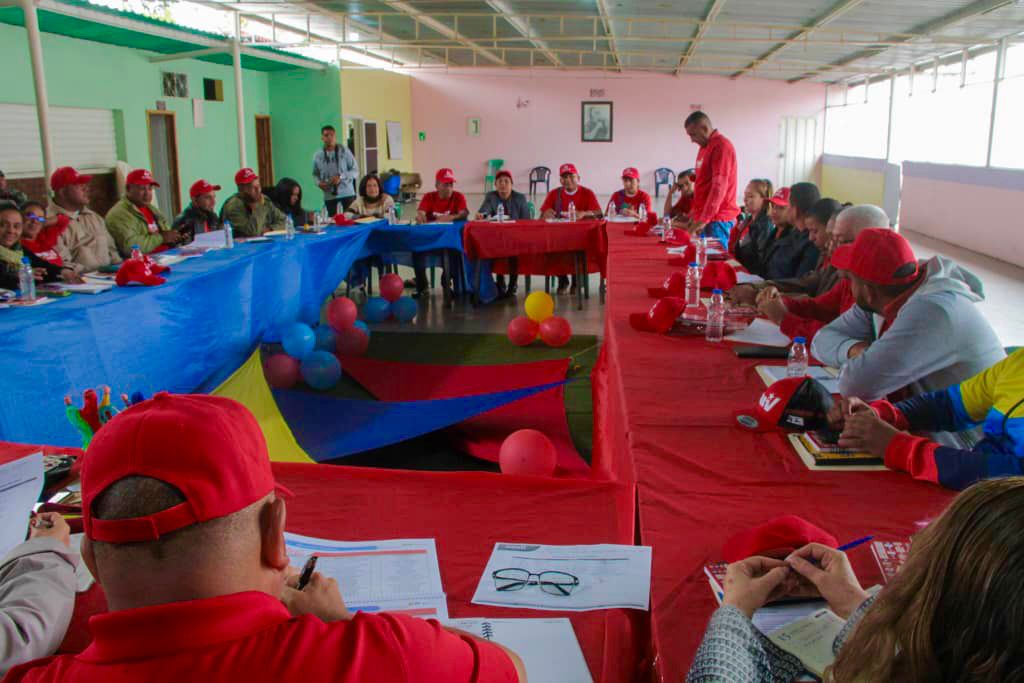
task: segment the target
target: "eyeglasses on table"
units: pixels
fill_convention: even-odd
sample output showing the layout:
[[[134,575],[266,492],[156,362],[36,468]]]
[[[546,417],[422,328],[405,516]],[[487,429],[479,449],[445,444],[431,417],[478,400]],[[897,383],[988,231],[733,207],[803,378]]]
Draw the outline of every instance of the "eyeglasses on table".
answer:
[[[535,585],[546,593],[560,597],[568,597],[575,588],[579,586],[579,578],[571,574],[558,571],[545,571],[537,573],[532,573],[525,569],[517,568],[506,568],[493,571],[492,576],[497,592],[507,592],[523,590],[528,586]]]

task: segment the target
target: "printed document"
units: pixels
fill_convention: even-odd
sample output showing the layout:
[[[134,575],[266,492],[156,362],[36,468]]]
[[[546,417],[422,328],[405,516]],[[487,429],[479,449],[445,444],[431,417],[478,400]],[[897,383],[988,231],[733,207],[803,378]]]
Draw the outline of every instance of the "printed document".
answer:
[[[42,492],[44,485],[44,463],[42,451],[0,465],[0,519],[3,523],[0,527],[0,557],[6,556],[11,550],[26,539],[31,513]]]
[[[452,619],[446,625],[474,634],[481,638],[495,642],[512,650],[523,660],[529,683],[589,683],[593,681],[571,623],[567,618],[531,619],[478,619]]]

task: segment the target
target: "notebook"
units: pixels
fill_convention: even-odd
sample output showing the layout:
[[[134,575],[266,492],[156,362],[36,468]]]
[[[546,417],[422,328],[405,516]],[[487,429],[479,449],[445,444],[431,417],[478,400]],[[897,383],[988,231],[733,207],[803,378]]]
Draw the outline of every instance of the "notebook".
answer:
[[[846,622],[826,608],[822,608],[807,616],[772,631],[766,635],[777,646],[798,658],[809,671],[822,678],[826,668],[834,662],[833,645],[836,638],[842,630]]]
[[[815,445],[815,441],[808,437],[806,433],[787,434],[790,442],[799,457],[810,470],[855,471],[882,471],[886,470],[883,459],[867,453],[861,453],[846,449],[841,449],[833,447],[823,450]]]
[[[785,599],[770,603],[755,611],[751,621],[757,629],[766,635],[776,629],[803,618],[828,605],[825,601],[818,599],[791,598]],[[727,566],[726,562],[718,562],[706,566],[704,570],[715,598],[720,605],[724,597],[724,585]]]
[[[512,650],[523,660],[530,683],[592,683],[592,678],[570,621],[565,618],[543,618],[539,619],[456,619],[448,621],[447,625],[498,643]]]

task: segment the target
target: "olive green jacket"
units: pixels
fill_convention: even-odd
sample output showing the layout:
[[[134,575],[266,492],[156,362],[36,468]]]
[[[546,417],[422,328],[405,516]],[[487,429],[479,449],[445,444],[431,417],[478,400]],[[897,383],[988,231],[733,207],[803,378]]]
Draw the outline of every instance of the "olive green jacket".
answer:
[[[127,198],[123,198],[110,209],[105,218],[107,229],[114,240],[120,255],[124,258],[130,257],[132,246],[137,245],[143,253],[148,253],[165,243],[160,233],[170,229],[166,219],[154,205],[148,207],[153,214],[160,232],[150,233],[147,226],[146,220],[139,210]]]
[[[261,195],[261,202],[254,208],[250,208],[240,195],[236,193],[225,202],[221,209],[220,216],[223,222],[230,222],[235,237],[250,237],[259,236],[269,231],[281,230],[285,228],[286,216],[267,198]]]

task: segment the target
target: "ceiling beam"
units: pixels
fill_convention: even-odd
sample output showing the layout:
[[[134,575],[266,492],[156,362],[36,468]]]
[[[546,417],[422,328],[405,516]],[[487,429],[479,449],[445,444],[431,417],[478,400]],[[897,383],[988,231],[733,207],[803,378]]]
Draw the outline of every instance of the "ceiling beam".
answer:
[[[608,39],[615,62],[615,66],[620,72],[622,69],[622,63],[620,58],[612,21],[606,7],[605,0],[597,0],[597,7],[599,12],[599,16],[604,29],[605,35]]]
[[[865,0],[840,0],[840,2],[818,17],[805,27],[787,37],[786,41],[782,42],[759,56],[742,69],[731,75],[733,79],[737,78],[754,69],[772,58],[791,43],[804,39],[811,33],[834,20],[843,14],[855,8]]]
[[[500,15],[502,19],[508,23],[534,46],[554,65],[562,65],[561,59],[556,54],[539,35],[536,31],[531,28],[528,22],[515,15],[514,11],[505,0],[485,0],[486,4]]]
[[[932,34],[945,29],[955,24],[1009,5],[1015,4],[1016,0],[978,0],[960,9],[914,27],[910,32],[912,37],[900,38],[892,42],[906,43],[916,39],[927,38]],[[790,79],[788,83],[793,83],[820,75],[838,68],[847,66],[856,61],[878,55],[890,48],[869,48],[813,70],[796,78]]]
[[[403,0],[382,0],[387,6],[408,16],[424,26],[448,38],[471,50],[476,54],[499,66],[505,66],[506,62],[497,54],[482,47],[478,44],[461,35],[456,31],[427,13],[421,11]]]
[[[708,27],[714,22],[725,3],[725,0],[713,0],[705,15],[704,20],[699,26],[686,49],[675,68],[674,75],[678,76],[685,67],[695,52]]]

